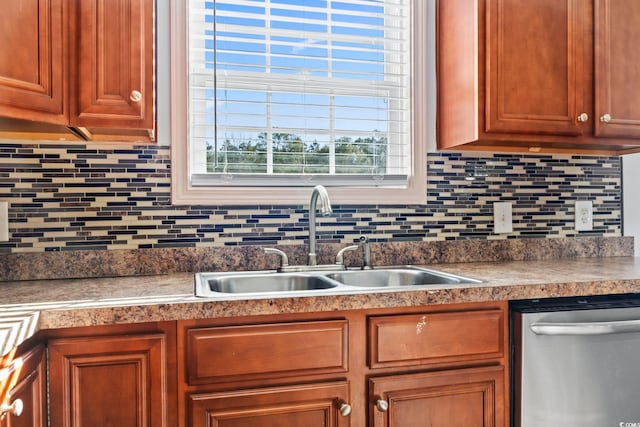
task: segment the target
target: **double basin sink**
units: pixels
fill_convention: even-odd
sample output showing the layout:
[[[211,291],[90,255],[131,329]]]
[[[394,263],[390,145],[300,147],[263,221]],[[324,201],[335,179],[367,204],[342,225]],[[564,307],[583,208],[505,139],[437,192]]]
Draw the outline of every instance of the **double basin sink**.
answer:
[[[329,294],[370,289],[414,287],[418,286],[483,283],[482,281],[439,271],[415,266],[402,266],[398,267],[385,267],[368,270],[353,270],[313,271],[282,273],[274,271],[259,271],[212,273],[197,273],[195,277],[195,295],[199,297],[220,297],[239,296],[244,297],[259,296],[266,297]]]

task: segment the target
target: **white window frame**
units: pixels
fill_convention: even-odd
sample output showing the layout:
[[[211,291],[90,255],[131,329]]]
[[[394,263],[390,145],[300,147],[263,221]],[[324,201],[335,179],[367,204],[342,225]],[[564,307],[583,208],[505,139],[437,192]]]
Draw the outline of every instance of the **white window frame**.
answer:
[[[302,204],[308,199],[312,187],[301,187],[298,182],[293,187],[281,187],[195,186],[191,184],[191,175],[189,163],[190,156],[188,140],[188,99],[187,2],[183,0],[172,0],[170,4],[171,28],[171,44],[170,76],[171,109],[172,203],[179,205],[263,205]],[[332,187],[328,189],[333,204],[357,205],[426,204],[426,159],[427,147],[434,125],[429,109],[430,76],[428,52],[432,52],[428,45],[432,40],[433,24],[429,18],[429,2],[422,0],[412,0],[413,15],[412,32],[412,51],[411,100],[411,169],[407,185],[402,187],[372,187],[366,186]]]

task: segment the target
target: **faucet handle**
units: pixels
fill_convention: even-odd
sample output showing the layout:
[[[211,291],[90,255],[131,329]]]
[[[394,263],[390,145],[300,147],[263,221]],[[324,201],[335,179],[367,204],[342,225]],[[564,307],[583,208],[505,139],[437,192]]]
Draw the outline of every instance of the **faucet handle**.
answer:
[[[346,252],[358,250],[360,246],[356,245],[352,245],[344,248],[340,250],[336,256],[336,265],[343,266],[344,268],[344,255]]]
[[[288,262],[288,258],[285,252],[275,248],[264,248],[264,252],[268,254],[275,254],[279,256],[280,258],[280,263],[279,268],[287,267],[289,265]]]

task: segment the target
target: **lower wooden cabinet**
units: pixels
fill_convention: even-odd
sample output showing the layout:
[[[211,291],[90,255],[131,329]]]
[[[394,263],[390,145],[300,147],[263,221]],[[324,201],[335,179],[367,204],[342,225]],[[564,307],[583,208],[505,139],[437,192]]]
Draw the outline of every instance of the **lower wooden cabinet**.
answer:
[[[165,364],[167,354],[165,334],[155,334],[69,338],[49,340],[50,408],[50,425],[58,427],[94,427],[98,426],[129,427],[170,427],[167,421],[167,407],[169,400],[167,392],[167,370]]]
[[[8,405],[20,398],[24,409],[20,417],[8,412],[0,418],[0,427],[412,427],[506,427],[508,423],[508,376],[507,301],[486,303],[269,315],[49,330],[26,348],[17,350],[18,358],[0,360],[0,380],[11,370],[11,381],[0,381],[0,403]]]
[[[426,426],[441,427],[454,426],[505,427],[505,411],[504,368],[500,366],[485,367],[388,376],[369,379],[371,427],[419,427]]]
[[[43,427],[47,426],[46,397],[46,371],[43,345],[39,345],[15,358],[12,363],[10,378],[11,388],[8,392],[7,401],[3,403],[8,406],[5,414],[0,417],[0,427]]]
[[[324,384],[314,384],[212,393],[196,393],[189,396],[189,426],[196,427],[264,427],[268,426],[297,427],[349,427],[351,408],[347,401],[349,397],[349,387],[345,381]]]
[[[284,315],[244,318],[199,320],[178,322],[178,380],[182,393],[179,397],[182,427],[366,427],[506,427],[508,423],[508,365],[507,302],[485,303]]]

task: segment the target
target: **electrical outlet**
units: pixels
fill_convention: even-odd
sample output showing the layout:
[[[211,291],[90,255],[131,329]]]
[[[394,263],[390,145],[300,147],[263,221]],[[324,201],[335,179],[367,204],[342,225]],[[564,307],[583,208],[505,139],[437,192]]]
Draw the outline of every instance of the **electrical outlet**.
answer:
[[[0,241],[9,241],[8,218],[8,201],[0,201]]]
[[[575,231],[593,231],[593,210],[592,201],[576,201],[575,206]]]
[[[494,224],[494,233],[498,234],[509,233],[513,232],[512,217],[512,204],[509,202],[493,202]]]

